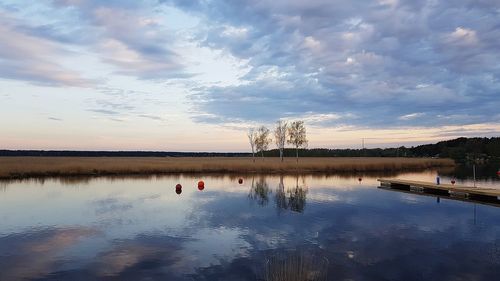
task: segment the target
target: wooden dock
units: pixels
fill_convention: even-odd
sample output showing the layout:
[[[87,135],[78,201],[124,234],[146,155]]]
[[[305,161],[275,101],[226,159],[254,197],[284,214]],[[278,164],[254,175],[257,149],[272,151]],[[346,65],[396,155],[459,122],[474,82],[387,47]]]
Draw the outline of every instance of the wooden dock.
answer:
[[[397,179],[377,179],[381,183],[381,187],[392,189],[402,190],[441,196],[446,196],[485,202],[496,203],[500,203],[500,189],[463,186],[459,185],[445,184],[438,184],[427,182],[416,181]]]

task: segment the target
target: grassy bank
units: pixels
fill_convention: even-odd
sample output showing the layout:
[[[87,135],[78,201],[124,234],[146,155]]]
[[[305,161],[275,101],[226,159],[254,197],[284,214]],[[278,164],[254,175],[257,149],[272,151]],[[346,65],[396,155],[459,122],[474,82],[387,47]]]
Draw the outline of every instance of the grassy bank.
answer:
[[[434,167],[445,167],[454,165],[453,160],[447,159],[413,158],[301,158],[297,164],[294,158],[286,158],[282,164],[277,158],[256,159],[255,164],[251,158],[227,157],[201,157],[193,158],[189,157],[175,158],[133,157],[134,158],[115,157],[0,157],[0,178],[19,178],[53,176],[71,176],[143,174],[188,173],[274,173],[299,172],[326,172],[330,173],[341,172],[399,171],[424,169]]]

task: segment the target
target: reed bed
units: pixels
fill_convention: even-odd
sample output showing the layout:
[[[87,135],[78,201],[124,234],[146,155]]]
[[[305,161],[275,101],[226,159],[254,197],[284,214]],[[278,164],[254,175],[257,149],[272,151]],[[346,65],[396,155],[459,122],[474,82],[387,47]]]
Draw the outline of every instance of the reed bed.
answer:
[[[450,159],[410,158],[373,158],[369,157],[335,158],[299,158],[298,164],[294,158],[286,158],[282,163],[279,158],[257,158],[254,163],[252,158],[242,157],[137,157],[0,157],[0,178],[21,178],[34,177],[112,175],[137,175],[177,173],[254,173],[323,172],[333,173],[354,172],[389,171],[401,171],[454,166],[454,161]]]

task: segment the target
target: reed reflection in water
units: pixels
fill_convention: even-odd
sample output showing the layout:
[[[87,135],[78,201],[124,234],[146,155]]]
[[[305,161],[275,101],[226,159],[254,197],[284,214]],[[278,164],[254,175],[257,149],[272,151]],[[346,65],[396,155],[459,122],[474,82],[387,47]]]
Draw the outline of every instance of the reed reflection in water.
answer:
[[[269,281],[324,281],[328,280],[328,267],[329,263],[326,257],[300,250],[288,250],[286,251],[282,251],[268,258],[266,263],[265,276],[264,280]]]

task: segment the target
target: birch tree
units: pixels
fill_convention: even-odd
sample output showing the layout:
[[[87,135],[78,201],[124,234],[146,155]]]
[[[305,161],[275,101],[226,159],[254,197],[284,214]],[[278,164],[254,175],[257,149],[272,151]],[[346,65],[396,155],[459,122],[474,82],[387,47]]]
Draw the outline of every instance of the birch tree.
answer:
[[[285,146],[287,134],[287,129],[288,125],[286,121],[279,120],[278,122],[277,120],[276,126],[274,132],[275,139],[275,143],[279,151],[281,161],[282,163],[284,159],[283,155],[283,151]]]
[[[258,128],[257,133],[257,138],[255,144],[257,152],[261,152],[262,159],[264,159],[264,151],[267,150],[271,140],[269,136],[270,130],[264,126],[262,126]]]
[[[257,139],[257,131],[254,129],[256,128],[250,128],[247,133],[247,136],[251,147],[252,155],[252,159],[254,163],[255,161],[255,150]]]
[[[296,149],[296,157],[298,163],[298,149],[302,147],[302,148],[306,148],[308,143],[306,136],[306,129],[303,121],[293,121],[288,128],[288,139],[287,143],[293,145]]]

